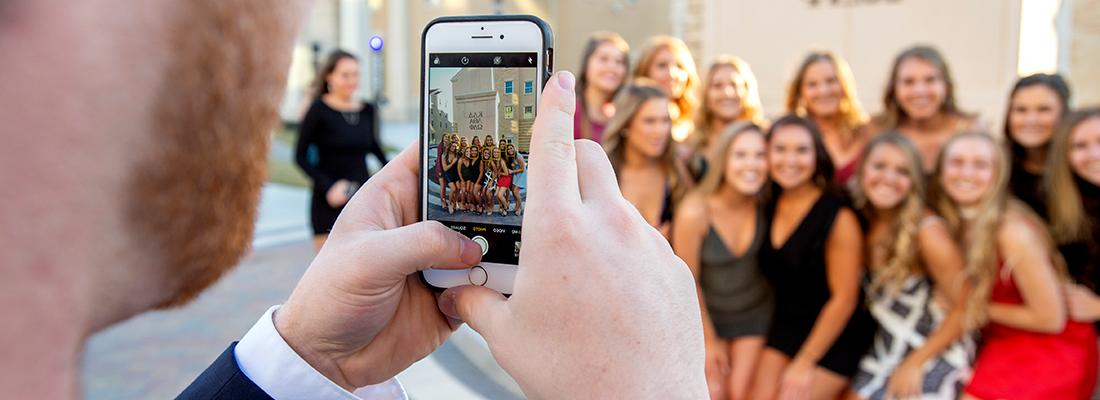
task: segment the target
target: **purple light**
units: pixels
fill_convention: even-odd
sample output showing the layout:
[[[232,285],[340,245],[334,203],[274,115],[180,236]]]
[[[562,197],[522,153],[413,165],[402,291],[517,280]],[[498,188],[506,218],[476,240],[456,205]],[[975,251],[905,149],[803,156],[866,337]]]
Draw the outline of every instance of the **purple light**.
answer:
[[[383,39],[377,35],[373,35],[369,40],[369,44],[370,48],[374,51],[380,51],[383,47]]]

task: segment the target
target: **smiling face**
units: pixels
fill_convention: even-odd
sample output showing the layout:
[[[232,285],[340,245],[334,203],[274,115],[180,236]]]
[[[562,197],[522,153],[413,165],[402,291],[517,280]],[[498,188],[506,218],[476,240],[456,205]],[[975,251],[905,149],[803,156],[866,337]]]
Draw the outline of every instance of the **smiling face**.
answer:
[[[655,81],[665,92],[671,99],[678,99],[683,96],[688,82],[689,74],[688,70],[677,60],[673,51],[667,47],[662,47],[656,51],[654,58],[646,74],[647,77]]]
[[[733,67],[726,66],[715,69],[711,78],[709,85],[706,89],[705,104],[713,117],[726,121],[735,121],[742,115],[742,100],[748,91],[747,82]]]
[[[800,89],[802,101],[809,115],[817,117],[826,117],[835,115],[840,112],[840,103],[844,96],[843,89],[838,77],[836,69],[829,60],[821,60],[812,63],[806,68]]]
[[[1094,185],[1100,186],[1100,117],[1091,117],[1077,124],[1070,133],[1068,158],[1070,166],[1074,173]]]
[[[671,133],[671,118],[669,112],[669,103],[667,99],[661,98],[651,98],[642,104],[632,119],[626,131],[626,142],[627,150],[635,152],[647,158],[657,158],[662,156],[669,144]]]
[[[774,130],[768,142],[768,161],[770,177],[784,190],[790,190],[806,184],[812,184],[811,179],[815,171],[816,158],[813,140],[810,132],[802,126],[794,125],[784,125]]]
[[[945,78],[939,69],[933,64],[923,59],[915,57],[908,57],[898,65],[895,88],[895,94],[898,105],[911,120],[924,120],[936,116],[942,108],[947,94],[947,86]]]
[[[586,80],[588,84],[602,92],[607,93],[611,93],[618,89],[623,83],[626,73],[626,55],[622,53],[616,45],[610,42],[602,42],[588,59],[586,67]]]
[[[1058,94],[1049,87],[1042,85],[1030,85],[1017,90],[1012,96],[1009,111],[1008,121],[1011,138],[1025,148],[1039,148],[1049,144],[1061,116],[1062,105]]]
[[[913,188],[913,183],[918,171],[913,171],[914,165],[919,166],[919,160],[913,160],[908,153],[893,143],[881,143],[871,150],[863,164],[863,169],[859,183],[860,189],[867,200],[875,209],[884,210],[892,209],[900,205],[910,194]]]
[[[993,186],[997,167],[997,153],[993,143],[989,140],[975,137],[967,137],[955,140],[943,149],[941,177],[938,177],[945,193],[955,204],[961,207],[977,206],[988,194]]]
[[[353,96],[358,87],[359,81],[359,67],[358,62],[354,59],[345,57],[338,61],[333,72],[324,78],[329,86],[330,92],[339,97],[344,98],[349,98]]]
[[[739,133],[730,145],[724,171],[725,183],[729,185],[740,194],[748,196],[757,194],[764,185],[767,172],[766,145],[763,133],[754,129]]]

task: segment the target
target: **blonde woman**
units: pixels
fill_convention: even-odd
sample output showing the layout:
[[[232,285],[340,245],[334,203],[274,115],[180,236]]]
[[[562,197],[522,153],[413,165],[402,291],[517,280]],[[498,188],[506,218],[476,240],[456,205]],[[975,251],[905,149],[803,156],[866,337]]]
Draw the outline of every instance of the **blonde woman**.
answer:
[[[652,38],[642,50],[632,75],[634,79],[645,78],[652,80],[662,89],[671,102],[672,137],[677,143],[686,140],[693,130],[693,120],[698,104],[696,93],[699,80],[695,63],[689,49],[682,40],[668,36],[660,35]]]
[[[849,66],[843,58],[829,51],[812,51],[804,58],[787,89],[786,112],[811,119],[818,127],[822,134],[823,140],[836,169],[834,178],[842,187],[846,187],[848,180],[855,174],[858,156],[871,136],[865,128],[867,117],[858,99],[853,78]]]
[[[705,154],[709,154],[708,148],[727,127],[737,121],[746,121],[762,126],[766,124],[756,79],[747,63],[739,58],[729,55],[719,55],[707,70],[703,80],[701,106],[695,116],[694,129],[686,140],[685,162],[694,177],[701,178],[706,172]]]
[[[977,133],[959,134],[948,140],[937,160],[929,201],[936,212],[944,218],[954,238],[960,242],[974,291],[969,300],[980,304],[967,307],[975,324],[986,324],[972,377],[965,390],[964,399],[1086,399],[1091,395],[1097,372],[1096,334],[1091,324],[1068,321],[1062,284],[1065,280],[1065,269],[1051,238],[1039,220],[1027,206],[1007,194],[1009,163],[1002,146],[989,135]]]
[[[873,122],[875,131],[896,130],[912,141],[922,155],[922,165],[927,173],[931,171],[942,146],[951,137],[962,132],[980,130],[977,117],[962,111],[956,104],[954,82],[946,61],[939,51],[930,46],[914,46],[903,51],[895,59],[884,96],[883,112]]]
[[[764,135],[759,127],[749,122],[737,122],[727,127],[713,143],[714,167],[710,169],[699,187],[686,197],[678,209],[673,228],[673,249],[685,262],[696,278],[703,318],[707,358],[706,373],[712,399],[746,399],[759,356],[762,351],[772,309],[772,295],[770,287],[759,270],[757,254],[765,238],[766,224],[759,199],[760,192],[766,182],[767,170]]]
[[[963,256],[943,219],[930,212],[924,202],[926,192],[919,153],[908,140],[896,133],[885,133],[872,140],[861,155],[852,194],[859,210],[870,224],[864,240],[869,268],[869,283],[866,288],[870,310],[879,325],[871,351],[861,359],[859,371],[853,379],[850,399],[956,399],[961,388],[969,378],[975,345],[966,328],[965,317],[970,288],[965,275]]]
[[[604,130],[613,113],[612,102],[625,82],[629,68],[629,46],[621,36],[613,32],[595,32],[587,40],[583,51],[580,68],[577,75],[576,92],[576,110],[574,116],[574,137],[578,139],[589,139],[601,144]]]
[[[604,148],[615,171],[623,196],[635,206],[648,223],[659,229],[666,238],[670,236],[673,213],[680,200],[693,184],[686,171],[674,155],[674,143],[671,138],[671,118],[669,112],[669,100],[662,89],[644,80],[625,86],[615,101],[616,114],[609,124],[605,137]]]

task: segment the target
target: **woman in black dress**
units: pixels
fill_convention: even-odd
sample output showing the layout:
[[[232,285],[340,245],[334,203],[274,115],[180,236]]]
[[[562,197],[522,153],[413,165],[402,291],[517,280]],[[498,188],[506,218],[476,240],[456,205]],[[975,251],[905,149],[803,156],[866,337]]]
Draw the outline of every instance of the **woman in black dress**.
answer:
[[[849,207],[833,180],[834,166],[813,123],[801,117],[787,116],[776,121],[769,131],[767,149],[771,187],[764,214],[767,221],[766,239],[760,250],[759,264],[774,288],[775,304],[772,323],[766,336],[766,347],[759,361],[752,399],[836,399],[847,387],[849,378],[856,372],[860,359],[870,346],[875,329],[873,321],[862,305],[860,286],[862,271],[863,233],[855,212]]]
[[[1062,118],[1068,111],[1070,90],[1064,79],[1059,74],[1035,74],[1019,79],[1010,93],[1008,108],[1005,118],[1004,131],[1005,141],[1011,156],[1011,171],[1009,187],[1012,194],[1026,203],[1041,216],[1047,216],[1045,202],[1042,195],[1044,189],[1040,186],[1046,165],[1050,146],[1055,131]]]
[[[387,160],[373,129],[376,112],[374,106],[353,98],[358,85],[359,75],[357,58],[347,52],[337,51],[330,55],[319,72],[315,84],[314,100],[301,123],[296,151],[296,163],[313,180],[313,193],[311,201],[311,218],[315,249],[320,249],[332,228],[339,214],[357,188],[366,182],[370,176],[366,164],[367,153],[373,154],[384,165]]]

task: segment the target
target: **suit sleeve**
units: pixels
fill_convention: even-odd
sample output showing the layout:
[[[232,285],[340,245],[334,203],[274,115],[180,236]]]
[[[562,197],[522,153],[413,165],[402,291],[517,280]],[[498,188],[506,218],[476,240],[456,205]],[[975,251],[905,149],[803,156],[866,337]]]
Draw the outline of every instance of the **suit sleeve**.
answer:
[[[225,399],[266,400],[273,399],[248,378],[241,370],[237,363],[234,350],[238,342],[234,342],[197,378],[179,395],[176,399],[191,400],[220,400]]]

